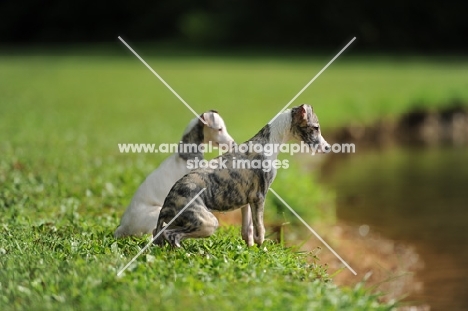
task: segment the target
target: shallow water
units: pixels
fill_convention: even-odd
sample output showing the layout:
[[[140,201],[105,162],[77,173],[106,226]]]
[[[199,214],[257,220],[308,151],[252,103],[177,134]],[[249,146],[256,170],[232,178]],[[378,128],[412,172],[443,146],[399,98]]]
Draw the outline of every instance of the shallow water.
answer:
[[[338,220],[358,225],[369,225],[371,231],[378,232],[388,238],[406,243],[414,247],[424,263],[424,267],[416,272],[416,279],[424,284],[421,294],[412,295],[407,299],[420,301],[430,305],[431,310],[468,310],[468,148],[445,147],[429,148],[417,148],[399,147],[385,150],[361,152],[334,160],[330,168],[325,170],[324,179],[337,192],[337,216]]]

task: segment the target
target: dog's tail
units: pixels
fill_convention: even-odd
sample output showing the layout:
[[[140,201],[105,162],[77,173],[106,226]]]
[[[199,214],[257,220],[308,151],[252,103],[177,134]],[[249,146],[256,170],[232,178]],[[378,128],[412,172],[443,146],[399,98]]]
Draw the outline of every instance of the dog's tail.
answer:
[[[122,225],[121,225],[115,230],[114,235],[114,237],[117,238],[122,238],[129,235],[128,234],[128,233]]]
[[[174,216],[174,211],[168,208],[163,207],[160,212],[156,227],[153,231],[153,240],[154,239],[153,243],[154,245],[163,246],[167,242],[165,232],[163,232],[159,234],[164,228],[167,224],[166,221],[170,222],[170,218],[171,220],[175,215]],[[155,240],[154,238],[158,235],[158,236]]]
[[[161,247],[164,246],[166,240],[162,233],[155,239],[154,238],[163,228],[165,223],[163,221],[159,222],[158,220],[158,224],[157,226],[153,231],[152,235],[153,235],[153,239],[154,239],[153,244]]]

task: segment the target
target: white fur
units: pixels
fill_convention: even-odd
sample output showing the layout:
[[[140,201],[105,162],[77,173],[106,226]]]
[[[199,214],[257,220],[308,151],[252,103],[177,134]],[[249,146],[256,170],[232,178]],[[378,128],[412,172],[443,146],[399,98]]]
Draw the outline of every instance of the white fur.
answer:
[[[122,217],[120,225],[116,230],[114,234],[116,238],[127,236],[138,236],[151,233],[157,224],[158,216],[167,195],[175,182],[190,171],[187,167],[187,162],[177,154],[173,154],[159,165],[160,166],[152,172],[140,186],[133,197],[130,204]],[[202,115],[207,123],[204,127],[204,136],[205,142],[222,143],[232,143],[234,139],[228,134],[223,120],[217,113],[207,112]],[[188,133],[199,121],[197,117],[190,122],[185,131],[184,134]]]
[[[279,144],[284,143],[290,140],[291,136],[290,131],[292,121],[291,110],[289,109],[277,116],[277,117],[270,125],[270,139],[269,143],[275,144]]]

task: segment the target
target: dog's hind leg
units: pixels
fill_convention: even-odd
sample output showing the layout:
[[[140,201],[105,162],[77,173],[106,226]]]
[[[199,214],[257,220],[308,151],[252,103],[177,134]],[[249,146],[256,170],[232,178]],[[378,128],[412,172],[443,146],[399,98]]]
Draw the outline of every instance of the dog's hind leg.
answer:
[[[203,238],[211,236],[217,229],[219,224],[217,218],[208,210],[204,209],[203,211],[198,211],[183,228],[170,230],[169,231],[168,235],[174,235],[174,245],[170,239],[167,239],[171,245],[180,246],[180,241],[187,238]]]
[[[160,246],[164,244],[164,240],[168,242],[173,247],[180,247],[181,241],[187,238],[202,238],[211,236],[214,233],[218,226],[218,220],[211,212],[203,208],[203,210],[194,212],[189,210],[178,217],[180,218],[176,220],[174,226],[171,225],[170,228],[165,229],[161,235],[155,240],[154,244],[160,245]],[[153,236],[160,231],[159,227],[153,232]]]

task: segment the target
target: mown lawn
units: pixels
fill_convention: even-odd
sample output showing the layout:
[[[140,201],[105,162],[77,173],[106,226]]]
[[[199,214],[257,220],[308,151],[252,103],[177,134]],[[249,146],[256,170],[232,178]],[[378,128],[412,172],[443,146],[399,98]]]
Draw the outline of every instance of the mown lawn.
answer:
[[[58,309],[103,310],[172,309],[176,308],[226,310],[282,309],[309,310],[388,310],[392,306],[379,304],[377,298],[359,285],[354,288],[336,288],[322,265],[311,256],[268,240],[262,248],[247,248],[240,239],[239,228],[222,229],[209,239],[185,242],[185,249],[175,250],[152,248],[141,256],[121,278],[115,275],[146,243],[146,239],[127,239],[116,241],[112,235],[121,215],[137,187],[148,173],[164,158],[160,154],[118,154],[117,143],[167,143],[178,141],[184,128],[193,115],[132,55],[122,47],[121,56],[0,56],[0,310]],[[201,58],[155,57],[154,53],[146,59],[197,112],[217,108],[226,122],[230,133],[238,142],[248,139],[276,114],[329,60],[324,58]],[[432,106],[454,99],[468,100],[467,62],[433,62],[426,59],[392,63],[388,60],[347,59],[344,55],[324,73],[296,102],[313,104],[325,130],[350,122],[368,122],[380,116],[392,116],[406,110],[415,103]],[[297,164],[290,170],[280,171],[273,187],[309,221],[333,218],[333,193],[323,188]],[[272,217],[274,201],[270,201],[265,212]],[[284,221],[294,221],[293,215],[282,215]]]

